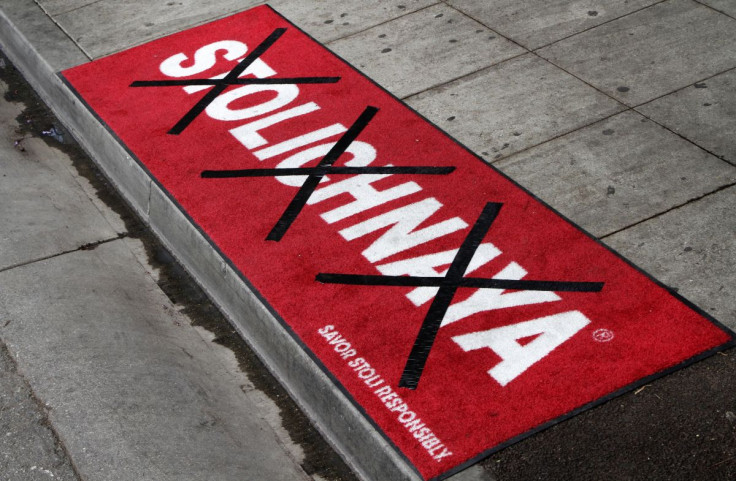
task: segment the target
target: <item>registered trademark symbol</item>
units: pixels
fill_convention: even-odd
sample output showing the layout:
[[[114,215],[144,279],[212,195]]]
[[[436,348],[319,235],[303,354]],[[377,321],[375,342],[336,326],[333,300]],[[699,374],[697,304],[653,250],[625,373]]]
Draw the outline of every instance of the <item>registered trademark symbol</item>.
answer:
[[[611,341],[614,337],[614,333],[607,329],[601,328],[594,331],[592,335],[594,340],[598,342],[607,342]]]

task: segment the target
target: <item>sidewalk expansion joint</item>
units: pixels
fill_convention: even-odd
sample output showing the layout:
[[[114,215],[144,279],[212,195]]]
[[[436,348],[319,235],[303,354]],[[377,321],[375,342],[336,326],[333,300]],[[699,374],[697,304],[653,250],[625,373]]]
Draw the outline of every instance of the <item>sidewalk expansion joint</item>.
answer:
[[[323,45],[328,46],[333,43],[343,39],[349,38],[360,34],[379,26],[381,26],[398,19],[427,9],[443,3],[445,2],[438,1],[438,2],[431,4],[421,8],[403,13],[397,16],[378,23],[367,27],[358,31],[350,33],[341,37],[330,40],[326,42],[321,42]]]
[[[632,11],[625,14],[608,20],[585,29],[556,40],[533,49],[533,53],[534,52],[576,36],[594,29],[640,12],[665,2],[669,0],[661,0],[651,4],[638,9]]]
[[[648,119],[650,121],[656,124],[684,140],[698,148],[722,161],[731,166],[736,167],[736,163],[727,159],[723,156],[716,153],[706,148],[692,140],[680,133],[655,120],[640,112],[638,110],[632,109],[637,113]]]
[[[49,19],[82,53],[85,56],[90,60],[92,60],[91,56],[67,31],[53,16],[49,14],[45,8],[37,0],[33,0],[39,8]],[[88,5],[85,5],[69,11],[73,11]],[[103,0],[98,0],[91,3],[96,3]],[[68,12],[62,12],[65,13],[70,13]]]
[[[725,12],[705,3],[701,0],[694,0],[694,2],[704,7],[712,10],[718,13],[726,16],[735,20],[736,20],[736,17],[733,16]]]
[[[502,161],[513,157],[517,155],[546,144],[576,132],[590,127],[596,124],[601,123],[611,118],[633,110],[634,109],[628,107],[624,109],[610,114],[595,120],[589,123],[561,133],[536,144],[524,148],[514,152],[486,162],[492,165]]]
[[[456,11],[460,14],[465,16],[487,28],[496,34],[500,37],[503,38],[517,46],[523,49],[527,52],[532,52],[531,50],[514,39],[505,34],[499,32],[479,19],[456,7],[454,5],[448,4],[445,2],[447,6]]]
[[[714,78],[718,76],[729,72],[736,69],[736,66],[734,66],[708,76],[697,80],[687,85],[665,93],[641,103],[636,105],[631,108],[635,109],[639,109],[638,108],[673,94],[694,86],[696,84],[705,82]]]
[[[688,85],[662,95],[635,106],[631,108],[632,110],[665,129],[709,154],[723,161],[732,166],[736,167],[736,159],[733,161],[727,159],[723,156],[716,153],[695,142],[684,135],[645,114],[638,109],[641,107],[647,105],[662,98],[676,93],[688,88],[692,87],[696,84],[706,82],[711,79],[718,76],[734,70],[736,67],[732,67],[699,80]]]
[[[58,257],[68,254],[80,251],[92,250],[100,245],[122,239],[128,237],[128,233],[119,233],[117,236],[85,244],[78,247],[53,254],[34,259],[9,266],[0,268],[0,273],[39,262]]]
[[[588,81],[546,58],[543,57],[535,51],[532,54],[576,79],[598,92],[607,97],[611,99],[617,103],[623,106],[628,110],[633,108],[620,100],[599,88],[592,84]]]
[[[59,16],[68,14],[97,3],[99,3],[104,0],[95,0],[90,2],[79,5],[68,10],[63,10],[54,14],[54,15]],[[40,0],[33,0],[44,12],[48,16],[53,20],[53,17],[39,1]]]
[[[628,229],[664,215],[710,196],[730,188],[736,186],[736,182],[733,182],[719,187],[711,191],[696,197],[694,197],[684,202],[669,208],[663,211],[616,230],[601,236],[597,239],[603,240]]]
[[[473,71],[450,79],[444,82],[434,85],[428,87],[419,91],[412,93],[400,98],[405,104],[411,98],[429,91],[469,77],[507,62],[529,54],[529,50],[521,53],[483,67]],[[501,35],[492,30],[496,34],[500,36]]]

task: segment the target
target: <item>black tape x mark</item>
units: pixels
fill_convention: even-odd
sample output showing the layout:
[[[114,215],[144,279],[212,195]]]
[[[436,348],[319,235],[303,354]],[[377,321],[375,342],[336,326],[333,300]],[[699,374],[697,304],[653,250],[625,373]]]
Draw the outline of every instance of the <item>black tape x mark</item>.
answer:
[[[266,84],[270,85],[279,84],[310,84],[335,83],[339,81],[341,77],[303,77],[281,78],[238,78],[241,74],[285,33],[286,28],[277,28],[270,35],[235,66],[223,79],[187,79],[165,80],[141,80],[132,82],[129,87],[158,87],[181,86],[213,86],[168,132],[169,134],[178,135],[221,94],[230,86],[237,85]]]
[[[206,170],[201,173],[201,177],[206,178],[263,177],[286,176],[308,176],[276,224],[267,236],[266,240],[280,241],[308,201],[323,177],[327,174],[345,175],[390,174],[446,175],[454,171],[455,167],[451,166],[443,167],[425,166],[381,167],[333,167],[336,161],[364,129],[380,109],[369,105],[321,160],[316,167],[308,168],[249,169],[235,170]]]
[[[416,389],[423,370],[440,326],[458,288],[462,287],[525,290],[569,292],[599,292],[604,284],[600,282],[578,282],[523,280],[510,280],[464,277],[465,272],[471,261],[475,252],[499,213],[502,203],[487,203],[470,232],[463,242],[444,277],[421,277],[341,274],[321,273],[316,276],[316,280],[323,283],[377,286],[426,286],[439,287],[422,324],[400,379],[399,386],[411,389]]]

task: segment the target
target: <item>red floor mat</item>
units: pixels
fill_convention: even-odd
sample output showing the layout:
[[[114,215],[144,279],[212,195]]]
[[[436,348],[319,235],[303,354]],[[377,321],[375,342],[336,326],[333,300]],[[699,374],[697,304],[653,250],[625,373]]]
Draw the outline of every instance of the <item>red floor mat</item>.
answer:
[[[505,445],[724,346],[732,340],[731,333],[574,226],[267,7],[260,7],[64,71],[62,76],[268,303],[272,311],[318,360],[381,431],[426,479],[443,477]]]

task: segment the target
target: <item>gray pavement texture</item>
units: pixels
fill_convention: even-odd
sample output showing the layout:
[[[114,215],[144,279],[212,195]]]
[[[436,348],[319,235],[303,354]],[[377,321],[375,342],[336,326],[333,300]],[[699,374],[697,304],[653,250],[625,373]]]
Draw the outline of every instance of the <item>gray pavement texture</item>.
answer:
[[[560,212],[729,327],[736,328],[736,76],[736,3],[732,0],[522,0],[272,1],[270,5]],[[128,471],[133,479],[181,479],[185,470],[194,479],[309,479],[352,477],[327,447],[309,451],[321,441],[274,382],[226,324],[208,326],[220,344],[198,327],[218,316],[200,292],[195,306],[182,307],[191,290],[171,289],[164,271],[181,270],[166,253],[136,239],[135,215],[110,212],[110,193],[90,186],[78,167],[30,133],[41,126],[4,126],[0,187],[0,315],[12,321],[0,329],[0,336],[18,367],[15,373],[45,407],[30,416],[47,417],[53,432],[44,434],[45,456],[62,463],[64,448],[83,479],[108,479]],[[659,380],[507,448],[452,480],[736,480],[736,352],[732,349]],[[187,0],[0,0],[0,44],[62,118],[72,107],[49,74],[262,3],[250,1],[204,3]],[[144,220],[152,187],[131,180],[117,185]],[[20,116],[23,105],[3,104],[0,114]],[[251,453],[268,445],[269,459]],[[135,179],[124,168],[112,177]],[[235,349],[235,358],[219,344]]]
[[[0,343],[0,419],[0,479],[6,480],[21,479],[37,481],[41,480],[46,481],[52,478],[61,481],[75,481],[79,479],[56,435],[49,425],[46,409],[35,397],[28,383],[23,376],[18,373],[16,365],[4,344]]]
[[[0,480],[54,479],[179,480],[186,479],[351,480],[355,477],[330,449],[211,303],[135,218],[65,132],[4,59],[0,79],[0,139],[0,218],[3,224],[0,277]],[[56,125],[62,137],[42,134]]]

